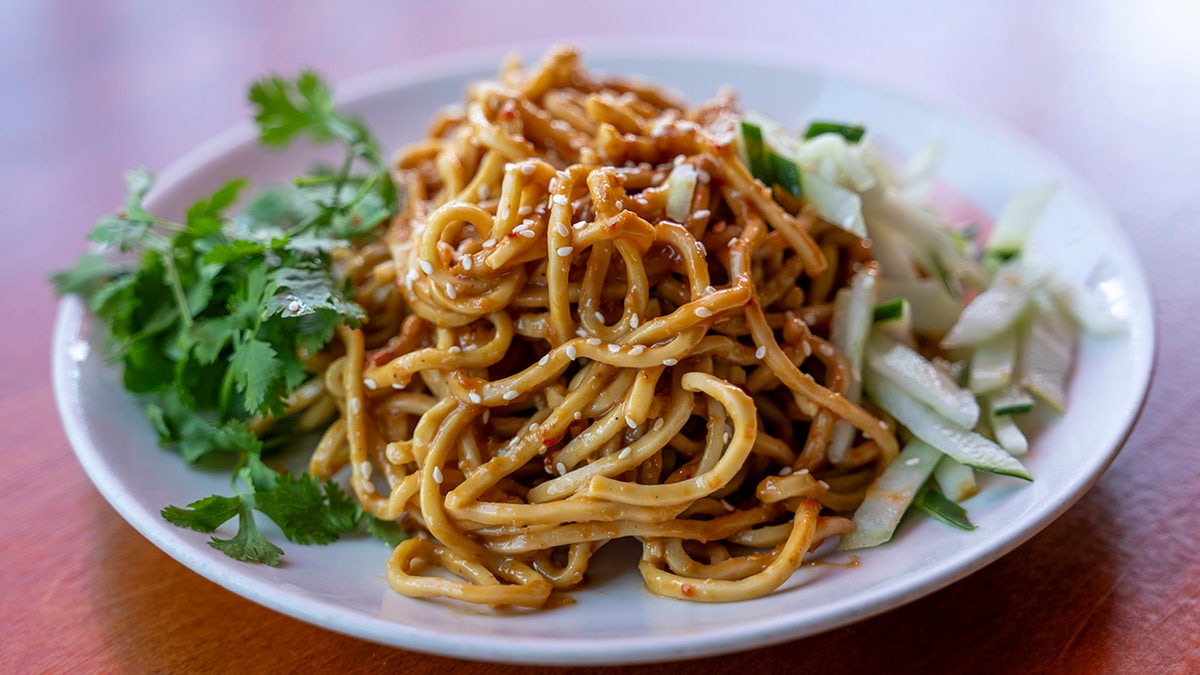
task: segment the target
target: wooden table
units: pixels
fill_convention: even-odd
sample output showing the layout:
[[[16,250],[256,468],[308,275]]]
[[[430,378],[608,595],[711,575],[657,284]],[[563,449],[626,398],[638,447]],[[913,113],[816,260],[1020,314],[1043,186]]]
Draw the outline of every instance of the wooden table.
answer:
[[[1144,413],[1117,460],[1093,489],[1063,517],[1014,552],[961,582],[893,612],[816,637],[742,654],[628,670],[761,672],[770,666],[805,672],[911,671],[934,672],[1197,672],[1200,668],[1200,421],[1199,293],[1200,202],[1200,14],[1187,2],[1133,0],[981,3],[934,2],[918,13],[886,2],[765,4],[734,10],[717,3],[608,2],[599,16],[554,0],[520,3],[523,15],[480,0],[434,10],[434,3],[376,2],[348,10],[333,2],[314,3],[302,14],[285,2],[230,2],[172,4],[6,3],[0,11],[0,126],[4,140],[0,163],[4,357],[0,362],[3,466],[0,671],[235,672],[319,670],[512,672],[518,670],[413,653],[363,642],[293,620],[237,597],[170,560],[125,524],[87,481],[61,430],[48,377],[49,343],[55,306],[45,275],[76,257],[94,220],[123,199],[122,171],[141,164],[157,170],[207,138],[244,118],[243,85],[258,74],[314,65],[335,80],[398,62],[482,44],[618,33],[691,35],[703,40],[754,40],[795,50],[799,58],[944,100],[957,98],[1020,129],[1065,159],[1110,202],[1133,237],[1156,294],[1159,337],[1158,369]]]

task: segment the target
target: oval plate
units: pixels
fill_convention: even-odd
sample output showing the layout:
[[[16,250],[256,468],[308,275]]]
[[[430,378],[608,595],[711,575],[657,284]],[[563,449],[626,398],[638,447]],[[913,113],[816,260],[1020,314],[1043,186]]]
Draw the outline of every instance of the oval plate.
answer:
[[[937,590],[993,561],[1037,533],[1078,499],[1111,463],[1139,413],[1150,379],[1155,341],[1151,297],[1130,243],[1107,209],[1061,164],[1020,136],[970,115],[853,80],[789,65],[777,55],[716,56],[678,49],[651,51],[622,49],[585,53],[589,68],[652,78],[698,102],[726,84],[735,87],[744,106],[766,113],[793,129],[816,117],[863,121],[871,134],[905,157],[935,140],[945,149],[940,174],[946,186],[992,216],[1016,190],[1055,180],[1062,189],[1033,237],[1033,245],[1075,279],[1101,292],[1114,312],[1128,320],[1129,332],[1110,339],[1083,339],[1070,389],[1068,413],[1041,426],[1026,460],[1036,480],[1032,483],[986,476],[980,494],[965,505],[979,530],[963,533],[927,519],[907,519],[892,544],[859,553],[857,565],[807,565],[778,591],[763,599],[708,606],[659,598],[645,590],[636,568],[638,546],[619,542],[600,551],[586,587],[573,594],[575,603],[552,610],[501,616],[484,610],[396,596],[385,583],[386,546],[370,538],[350,538],[329,546],[290,545],[265,518],[261,529],[287,552],[277,568],[235,562],[207,545],[208,535],[171,526],[157,515],[162,507],[229,492],[228,475],[189,467],[173,452],[159,448],[137,401],[122,389],[119,371],[106,366],[91,322],[78,299],[68,298],[61,305],[53,344],[54,379],[61,416],[78,458],[101,493],[142,534],[181,563],[237,594],[307,622],[379,643],[464,658],[525,663],[590,664],[673,660],[741,650],[810,635],[872,616]],[[433,112],[459,100],[467,82],[493,76],[498,58],[456,58],[376,73],[341,88],[343,109],[364,116],[387,148],[421,138]],[[164,172],[148,203],[155,212],[172,217],[232,176],[247,176],[256,187],[279,183],[309,167],[321,153],[306,147],[279,154],[258,148],[248,123],[218,138]],[[817,556],[832,563],[848,561],[847,555],[828,553]]]

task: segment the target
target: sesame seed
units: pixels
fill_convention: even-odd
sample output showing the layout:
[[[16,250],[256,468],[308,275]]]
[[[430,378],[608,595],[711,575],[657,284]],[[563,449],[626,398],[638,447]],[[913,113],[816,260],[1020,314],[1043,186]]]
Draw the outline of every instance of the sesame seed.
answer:
[[[489,238],[482,243],[483,248],[490,248],[496,246],[496,240],[493,238]]]
[[[598,311],[594,311],[593,314],[596,320],[602,323],[606,321],[605,317],[602,313]]]
[[[503,394],[502,398],[507,401],[515,400],[520,394],[514,389],[509,389]]]
[[[443,480],[443,475],[440,466],[435,466],[432,471],[432,476],[435,483],[441,484]]]
[[[735,237],[730,239],[729,239],[726,244],[728,248],[732,248],[736,246],[739,241],[739,239]]]
[[[567,237],[570,235],[570,230],[564,223],[559,223],[555,225],[555,230],[560,236]]]
[[[812,355],[812,349],[810,344],[806,341],[801,343],[803,353],[806,357]]]
[[[578,420],[582,419],[582,415],[581,411],[577,410],[573,413],[573,419]]]
[[[561,257],[568,257],[572,255],[574,251],[573,247],[569,246],[563,246],[556,249],[557,255]]]
[[[574,345],[568,345],[565,350],[567,355],[573,362],[577,357],[577,351]]]
[[[576,330],[576,335],[579,337],[586,337],[587,333],[582,327],[578,327]]]
[[[728,443],[731,437],[730,433],[727,429],[723,434],[722,438],[724,443]]]
[[[625,421],[628,427],[632,429],[636,429],[637,425],[636,421],[631,416],[627,415],[625,417]]]
[[[370,390],[376,390],[378,386],[377,382],[373,379],[369,378],[364,378],[363,383],[366,388]]]
[[[723,499],[719,501],[727,512],[732,512],[736,509],[726,500]]]
[[[779,470],[778,475],[782,476],[786,476],[791,475],[793,471],[792,467],[788,466],[784,466]]]
[[[423,272],[427,275],[433,275],[433,269],[432,264],[426,260],[422,260],[419,262],[419,266],[422,272]]]
[[[755,358],[759,360],[763,359],[765,356],[767,351],[766,346],[759,346],[755,352]]]
[[[591,337],[586,340],[587,344],[594,346],[598,346],[602,343],[599,338]]]
[[[467,395],[470,401],[475,404],[482,404],[482,398],[480,394],[476,391],[472,391]]]
[[[536,234],[533,230],[526,229],[519,232],[519,235],[525,238],[532,238],[536,236]]]
[[[674,358],[668,358],[663,360],[663,365],[668,367],[676,365],[678,362],[678,360]]]
[[[694,309],[694,313],[699,317],[704,318],[711,317],[713,314],[712,310],[706,307],[701,306]]]
[[[608,350],[612,353],[617,353],[621,351],[621,346],[617,344],[611,343],[608,346]]]
[[[664,426],[664,418],[657,418],[652,426],[652,431],[657,431]]]
[[[391,385],[392,388],[398,390],[402,390],[404,389],[404,385],[403,385],[398,382],[393,382]]]
[[[911,457],[905,461],[905,466],[915,466],[920,463],[920,457]]]
[[[462,266],[465,271],[470,271],[473,267],[473,259],[471,256],[467,256],[462,259]]]
[[[886,430],[888,429],[888,426],[886,422],[882,420],[879,420],[878,424],[881,429]]]
[[[696,246],[699,251],[702,255],[707,255],[707,250],[704,244],[700,241],[696,241]]]
[[[303,305],[297,300],[292,300],[287,307],[288,312],[293,315],[297,314],[303,309]]]
[[[803,468],[795,472],[798,475],[807,475],[810,473],[809,469],[805,468]]]
[[[530,222],[528,221],[523,221],[523,222],[514,227],[512,231],[515,234],[520,234],[528,230],[529,230]]]
[[[552,201],[555,204],[564,206],[568,204],[568,200],[566,196],[559,194],[553,196]]]
[[[451,299],[457,299],[457,292],[451,282],[447,282],[445,286],[446,295]]]
[[[526,163],[521,166],[521,173],[527,176],[533,174],[535,170],[535,166],[531,163]]]
[[[582,220],[573,224],[571,228],[578,230],[583,229],[588,224],[587,221]]]
[[[541,357],[538,362],[538,365],[543,366],[544,366],[548,363],[549,359],[549,355],[547,354]]]
[[[482,184],[478,187],[477,192],[480,200],[486,200],[490,193],[490,186],[486,184]]]
[[[363,491],[372,494],[376,492],[376,488],[373,482],[365,482],[362,486]]]
[[[364,478],[370,478],[372,474],[373,470],[373,465],[368,461],[363,460],[359,466],[360,472]]]
[[[556,469],[559,475],[566,475],[566,468],[563,462],[560,461],[556,463]]]
[[[461,346],[457,345],[453,345],[448,348],[448,352],[454,354],[460,353],[462,350]]]
[[[506,207],[502,207],[497,210],[497,218],[501,220],[507,220],[510,215],[510,210]]]
[[[527,216],[533,212],[533,206],[526,204],[519,207],[518,211],[518,215],[522,217]]]
[[[406,279],[410,282],[415,281],[418,277],[418,271],[414,268],[410,268],[406,274]]]
[[[618,455],[618,459],[623,460],[627,458],[631,455],[631,448],[626,446]]]
[[[354,397],[349,399],[348,404],[348,409],[351,414],[357,414],[361,411],[362,403],[360,398]]]
[[[530,422],[530,423],[527,428],[528,431],[533,431],[537,430],[538,426],[539,425],[535,422]]]
[[[640,324],[640,318],[636,313],[631,315],[630,322],[630,328],[637,328]]]
[[[505,172],[512,171],[516,166],[516,164],[511,162],[507,162],[504,167]]]
[[[679,165],[683,163],[686,159],[683,154],[679,154],[674,157],[673,162],[674,165]]]
[[[694,212],[693,217],[699,219],[701,219],[710,217],[711,213],[708,209],[701,209]]]
[[[632,346],[629,352],[631,355],[636,356],[641,354],[645,351],[646,347],[643,345],[640,344]]]
[[[705,184],[709,183],[711,179],[711,175],[705,170],[702,169],[698,171],[697,178],[701,184]]]
[[[826,482],[823,480],[818,480],[818,485],[824,489],[828,490],[829,488],[830,490],[830,485]]]

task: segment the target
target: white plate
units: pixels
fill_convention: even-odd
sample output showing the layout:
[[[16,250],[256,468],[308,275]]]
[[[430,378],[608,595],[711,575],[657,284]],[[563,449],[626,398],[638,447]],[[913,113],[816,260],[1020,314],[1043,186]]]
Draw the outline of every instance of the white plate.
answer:
[[[119,372],[106,366],[81,304],[71,298],[62,303],[54,342],[54,377],[62,418],[79,459],[99,490],[126,519],[157,546],[196,572],[251,600],[328,629],[399,647],[475,659],[531,663],[588,664],[670,660],[741,650],[817,633],[871,616],[930,593],[978,569],[1027,540],[1076,501],[1110,464],[1139,412],[1150,377],[1154,345],[1151,299],[1131,246],[1109,212],[1065,167],[1020,137],[962,113],[928,105],[879,88],[754,56],[716,56],[672,49],[669,54],[591,53],[588,64],[610,72],[643,74],[700,101],[724,84],[735,85],[744,103],[797,128],[811,116],[862,121],[891,147],[908,154],[937,138],[946,148],[942,174],[947,184],[993,216],[1014,191],[1053,179],[1064,187],[1034,237],[1035,245],[1071,276],[1103,291],[1114,311],[1128,319],[1129,332],[1115,339],[1083,341],[1071,387],[1069,413],[1045,426],[1035,438],[1027,460],[1036,482],[987,477],[982,493],[967,504],[978,531],[961,532],[925,519],[908,520],[892,544],[859,554],[859,566],[820,565],[807,567],[782,589],[761,600],[706,606],[659,598],[644,590],[635,567],[636,547],[606,547],[590,584],[574,594],[576,603],[550,611],[509,616],[396,596],[383,578],[388,548],[372,539],[344,540],[330,546],[299,546],[284,541],[269,522],[262,528],[287,550],[283,564],[276,568],[235,562],[207,545],[207,535],[170,526],[157,515],[162,507],[229,491],[227,475],[190,469],[176,454],[158,447],[136,401],[122,390]],[[364,116],[390,148],[421,137],[433,111],[459,99],[466,81],[492,75],[496,60],[459,60],[382,72],[343,88],[345,108]],[[234,175],[249,176],[256,186],[278,181],[312,164],[312,152],[273,153],[257,149],[248,124],[220,137],[165,173],[150,202],[160,213],[171,214]]]

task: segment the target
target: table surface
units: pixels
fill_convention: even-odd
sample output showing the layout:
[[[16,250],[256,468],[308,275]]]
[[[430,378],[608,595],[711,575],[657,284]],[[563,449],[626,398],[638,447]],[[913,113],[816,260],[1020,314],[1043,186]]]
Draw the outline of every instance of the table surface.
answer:
[[[818,636],[740,654],[627,670],[753,672],[783,662],[796,671],[850,672],[877,670],[1060,672],[1196,672],[1200,667],[1200,462],[1195,455],[1200,435],[1197,281],[1200,147],[1200,15],[1187,1],[1083,0],[988,3],[926,2],[918,13],[890,2],[746,3],[736,11],[719,4],[610,0],[596,16],[593,4],[533,1],[502,11],[489,2],[436,3],[307,3],[303,14],[286,2],[136,3],[48,2],[0,2],[0,110],[3,249],[0,288],[4,311],[0,434],[3,465],[0,665],[2,671],[290,671],[304,669],[506,672],[517,670],[382,647],[305,624],[243,600],[174,562],[130,528],[93,488],[72,453],[59,421],[48,374],[55,299],[45,280],[49,271],[68,264],[83,250],[85,232],[123,199],[122,171],[139,165],[158,170],[209,137],[246,117],[242,86],[260,73],[314,66],[336,81],[377,68],[480,45],[599,36],[694,36],[718,46],[726,38],[793,50],[795,58],[943,100],[960,100],[1024,132],[1059,156],[1098,190],[1130,233],[1156,296],[1157,370],[1144,412],[1116,461],[1088,494],[1052,525],[1004,558],[943,590],[886,614]]]

